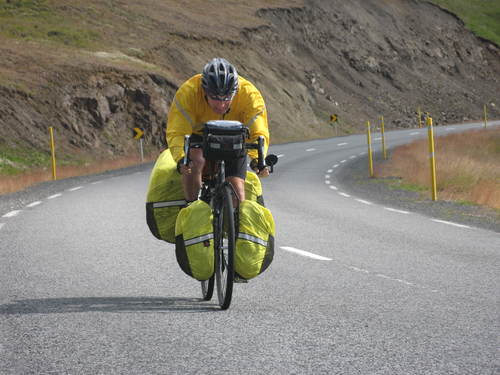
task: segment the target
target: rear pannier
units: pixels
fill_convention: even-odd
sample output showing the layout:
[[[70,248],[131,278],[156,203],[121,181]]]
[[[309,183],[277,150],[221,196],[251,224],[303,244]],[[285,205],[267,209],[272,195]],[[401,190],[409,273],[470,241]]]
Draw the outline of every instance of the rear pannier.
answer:
[[[175,243],[175,225],[177,216],[182,207],[186,205],[184,197],[181,179],[181,175],[177,172],[177,167],[176,163],[172,157],[169,148],[160,154],[153,168],[150,178],[147,196],[146,211],[146,215],[147,223],[153,235],[158,238],[171,243]]]
[[[177,261],[182,270],[190,276],[200,281],[209,279],[214,274],[214,251],[213,218],[210,206],[202,200],[197,200],[181,210],[178,216],[175,228],[176,244],[175,248]]]
[[[264,206],[264,201],[262,187],[260,179],[255,172],[247,171],[246,175],[245,184],[245,196],[247,200],[255,201]]]
[[[235,263],[235,270],[239,276],[245,279],[250,279],[258,275],[268,268],[273,259],[274,253],[274,247],[275,225],[274,220],[270,211],[255,201],[245,200],[239,205],[239,228],[236,242]]]

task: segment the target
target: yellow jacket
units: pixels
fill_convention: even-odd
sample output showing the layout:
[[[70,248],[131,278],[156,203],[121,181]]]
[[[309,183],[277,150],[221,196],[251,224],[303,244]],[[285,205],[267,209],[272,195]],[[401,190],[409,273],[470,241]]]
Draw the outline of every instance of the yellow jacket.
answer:
[[[217,114],[208,105],[201,83],[201,73],[184,82],[176,93],[168,115],[166,134],[168,146],[175,161],[179,161],[184,155],[184,136],[194,134],[203,135],[203,123],[212,120],[230,120],[239,121],[249,128],[250,132],[249,142],[255,142],[258,136],[264,136],[265,140],[264,155],[266,155],[269,143],[269,136],[266,107],[262,96],[252,83],[239,76],[239,88],[231,104],[230,110],[224,115]],[[257,158],[257,150],[249,150],[250,159]]]

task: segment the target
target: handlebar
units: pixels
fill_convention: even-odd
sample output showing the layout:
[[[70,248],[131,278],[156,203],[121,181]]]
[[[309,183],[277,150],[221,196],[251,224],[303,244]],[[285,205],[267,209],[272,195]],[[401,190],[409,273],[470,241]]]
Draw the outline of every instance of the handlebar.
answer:
[[[265,140],[263,136],[259,136],[257,142],[258,143],[245,143],[245,149],[257,149],[258,152],[257,167],[260,171],[267,167],[271,168],[270,169],[270,173],[273,173],[274,169],[274,165],[278,163],[278,158],[275,154],[270,154],[264,158],[264,144]],[[186,166],[189,164],[189,149],[193,146],[197,146],[199,147],[203,145],[202,142],[191,142],[190,135],[184,135],[184,155],[183,159],[182,164]]]

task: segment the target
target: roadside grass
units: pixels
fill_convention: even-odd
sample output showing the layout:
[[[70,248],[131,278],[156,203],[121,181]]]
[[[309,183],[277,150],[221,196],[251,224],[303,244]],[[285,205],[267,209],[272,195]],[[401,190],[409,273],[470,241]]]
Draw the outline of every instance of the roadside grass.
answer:
[[[455,14],[463,20],[467,27],[477,35],[494,42],[500,46],[500,2],[495,0],[432,0],[430,1],[450,11]]]
[[[435,138],[438,199],[451,200],[469,205],[474,204],[486,206],[500,210],[500,128],[469,131]],[[393,152],[390,159],[377,166],[375,170],[375,177],[387,179],[389,186],[418,192],[430,196],[430,169],[428,155],[428,140],[419,140],[407,145],[397,147]]]
[[[50,155],[38,155],[37,163],[38,167],[23,170],[18,167],[22,164],[17,164],[17,167],[13,167],[9,170],[0,171],[0,195],[19,191],[36,184],[52,180],[52,172],[50,159]],[[61,165],[57,166],[56,170],[57,180],[73,177],[101,173],[107,171],[133,166],[141,164],[137,155],[133,156],[126,156],[110,160],[100,160],[84,162],[75,160],[71,161],[61,159]],[[156,160],[158,153],[145,156],[145,163]],[[0,165],[4,166],[4,161]]]
[[[97,31],[84,27],[77,22],[65,12],[60,11],[47,0],[0,0],[0,33],[8,37],[29,40],[46,40],[71,46],[82,48],[88,48],[101,39],[100,35]]]

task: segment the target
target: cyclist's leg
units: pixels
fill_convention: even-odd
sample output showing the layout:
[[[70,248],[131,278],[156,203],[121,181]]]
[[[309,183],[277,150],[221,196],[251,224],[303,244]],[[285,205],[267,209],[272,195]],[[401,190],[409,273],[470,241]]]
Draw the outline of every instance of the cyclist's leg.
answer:
[[[185,198],[188,201],[193,201],[198,199],[198,195],[201,188],[202,182],[202,171],[205,164],[205,160],[203,156],[203,152],[201,148],[192,148],[190,151],[189,156],[191,160],[191,173],[187,175],[183,175],[182,178],[183,189]]]
[[[235,160],[230,160],[226,161],[226,173],[227,179],[233,187],[240,201],[245,201],[245,182],[247,166],[247,159],[246,155],[242,157]],[[236,200],[233,200],[235,208],[236,206]]]

